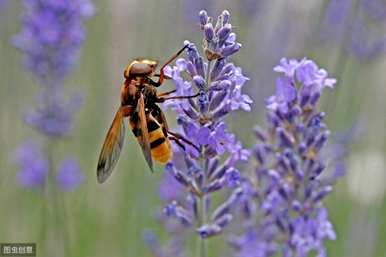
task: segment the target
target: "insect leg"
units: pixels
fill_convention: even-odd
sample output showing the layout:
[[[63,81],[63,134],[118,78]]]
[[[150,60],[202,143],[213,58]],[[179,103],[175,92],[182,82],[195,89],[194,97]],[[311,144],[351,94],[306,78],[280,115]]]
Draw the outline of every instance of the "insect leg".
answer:
[[[157,102],[161,103],[166,101],[167,100],[185,99],[194,98],[200,95],[199,94],[198,92],[197,94],[188,96],[179,96],[165,97],[161,97],[157,98]]]
[[[170,94],[174,93],[178,90],[175,89],[173,90],[161,93],[157,95],[159,97],[166,96]]]
[[[184,47],[179,50],[179,51],[169,58],[169,60],[164,64],[163,65],[160,70],[159,79],[156,86],[160,86],[165,78],[164,69],[167,65],[174,61],[187,47],[188,49],[188,45],[185,45]]]
[[[200,148],[187,139],[185,137],[178,133],[170,131],[171,130],[167,130],[167,133],[171,135],[177,139],[180,140],[193,147],[199,152],[200,152]]]
[[[185,151],[185,146],[179,141],[180,140],[175,137],[171,136],[167,137],[171,140],[173,140],[181,149]]]
[[[170,77],[164,74],[164,79],[172,79],[172,77]],[[162,75],[158,74],[154,74],[154,77],[159,77]]]

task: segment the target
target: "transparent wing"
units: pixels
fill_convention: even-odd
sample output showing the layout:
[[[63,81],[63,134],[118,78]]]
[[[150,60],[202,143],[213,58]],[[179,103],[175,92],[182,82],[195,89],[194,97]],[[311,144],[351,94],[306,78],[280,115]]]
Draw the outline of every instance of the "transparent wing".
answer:
[[[106,136],[99,158],[97,169],[97,179],[99,183],[103,183],[111,175],[112,171],[118,160],[122,149],[125,135],[125,129],[124,116],[121,107],[117,112],[112,123],[110,128]]]

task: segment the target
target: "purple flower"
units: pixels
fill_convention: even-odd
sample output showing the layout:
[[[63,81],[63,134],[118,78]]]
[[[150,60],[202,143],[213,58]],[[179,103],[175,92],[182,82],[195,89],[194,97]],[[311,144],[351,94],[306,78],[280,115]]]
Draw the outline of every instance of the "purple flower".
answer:
[[[68,102],[62,103],[58,98],[56,102],[53,102],[49,109],[44,103],[39,103],[38,109],[29,111],[25,116],[25,122],[32,127],[36,129],[43,134],[54,137],[66,136],[70,134],[72,130],[73,126],[73,117],[77,109],[79,109],[82,100],[80,96],[76,95]]]
[[[176,91],[175,95],[192,95],[193,93],[192,83],[188,81],[183,80],[181,76],[181,72],[188,68],[187,67],[188,63],[184,59],[180,59],[176,61],[176,65],[173,67],[167,66],[165,69],[165,74],[173,79],[174,84],[175,83],[176,87]],[[190,106],[187,100],[171,100],[164,103],[164,107],[170,107],[175,110],[177,111],[188,110],[189,106]]]
[[[274,67],[273,70],[276,72],[280,73],[284,73],[285,76],[290,78],[294,77],[296,69],[300,66],[302,62],[294,59],[287,60],[287,58],[283,58],[280,60],[280,64]]]
[[[164,176],[159,187],[160,196],[161,200],[165,201],[166,202],[180,199],[182,191],[183,191],[183,186],[174,178],[173,173],[173,168],[171,164],[167,164],[165,168]]]
[[[225,173],[225,177],[227,184],[227,186],[231,188],[235,188],[240,185],[240,172],[234,168],[232,168],[226,171],[228,172]]]
[[[279,108],[284,111],[287,107],[288,103],[291,103],[296,97],[296,90],[294,82],[288,77],[281,77],[276,80],[276,91],[275,95],[272,96],[267,99],[267,107],[274,110]]]
[[[328,73],[324,69],[320,69],[313,61],[305,59],[299,61],[294,59],[288,60],[283,58],[278,66],[274,67],[274,71],[284,74],[276,80],[276,93],[267,99],[267,108],[274,110],[279,110],[283,112],[287,112],[289,106],[299,97],[302,107],[303,106],[308,103],[315,104],[315,102],[322,92],[325,87],[333,88],[336,82],[336,79],[328,77]],[[297,90],[296,86],[299,82],[303,87]],[[299,96],[297,95],[299,91]]]
[[[317,105],[325,88],[334,89],[336,80],[314,62],[305,58],[301,60],[283,58],[274,69],[279,75],[276,81],[276,93],[267,100],[267,129],[256,128],[255,132],[258,142],[252,151],[245,149],[234,134],[229,131],[225,118],[237,110],[251,111],[252,99],[242,91],[247,79],[241,69],[231,62],[232,56],[240,50],[241,46],[237,41],[230,22],[230,15],[228,11],[223,11],[214,24],[206,11],[201,11],[198,16],[203,38],[203,55],[198,51],[199,47],[185,40],[187,47],[186,58],[180,58],[173,67],[167,67],[166,72],[177,88],[175,95],[193,95],[198,91],[197,98],[166,102],[165,106],[170,107],[177,115],[178,131],[193,144],[181,141],[179,147],[173,146],[176,153],[174,159],[166,166],[164,180],[161,185],[160,190],[164,205],[160,219],[170,235],[172,243],[177,238],[195,233],[200,239],[200,253],[205,254],[205,244],[208,239],[225,233],[237,256],[265,257],[278,255],[287,256],[305,256],[314,251],[320,256],[326,256],[325,240],[334,240],[336,236],[323,202],[332,190],[332,179],[323,179],[330,156],[322,154],[331,134],[324,122],[325,113],[319,111]],[[146,240],[156,256],[188,255],[179,247],[178,253],[171,254],[166,247],[161,247],[154,234],[147,234]],[[242,172],[241,161],[247,161],[252,154],[256,158],[254,170],[247,173]],[[219,196],[221,201],[212,201],[214,195]]]
[[[233,248],[237,251],[236,257],[266,257],[271,256],[275,253],[275,249],[276,245],[272,242],[266,240],[267,235],[260,234],[252,230],[248,230],[243,236],[230,238],[229,242]]]
[[[25,119],[26,123],[35,128],[43,134],[50,136],[60,136],[67,135],[71,132],[72,126],[73,115],[80,105],[80,96],[74,96],[68,101],[64,101],[63,90],[63,79],[73,67],[77,58],[84,39],[84,30],[83,21],[92,15],[94,11],[94,7],[89,0],[69,0],[64,2],[53,0],[23,0],[25,11],[23,15],[21,32],[14,37],[13,42],[16,47],[23,52],[25,61],[25,66],[37,79],[41,87],[38,94],[38,106],[34,110],[27,113]]]
[[[22,19],[22,29],[20,33],[14,37],[13,44],[24,53],[25,63],[26,68],[32,72],[40,79],[47,80],[49,75],[53,79],[60,80],[70,71],[73,66],[85,37],[84,32],[83,21],[92,15],[94,11],[94,7],[89,0],[70,0],[66,1],[42,0],[24,0],[23,3],[25,8],[25,12]]]
[[[325,240],[334,240],[336,236],[323,204],[323,200],[332,190],[331,183],[333,179],[322,179],[326,167],[325,160],[326,156],[321,154],[321,150],[325,147],[330,133],[323,121],[325,114],[318,111],[317,106],[318,100],[325,87],[333,88],[336,80],[328,77],[327,71],[320,69],[313,61],[305,59],[299,61],[282,59],[279,65],[273,69],[281,75],[277,80],[275,95],[269,98],[267,108],[267,119],[268,127],[265,131],[260,128],[255,129],[258,142],[254,149],[254,155],[257,161],[255,172],[248,176],[242,176],[240,180],[246,193],[240,202],[240,207],[244,216],[245,235],[237,243],[231,242],[235,247],[237,256],[243,256],[245,248],[255,252],[257,256],[271,256],[281,254],[285,256],[307,256],[310,252],[315,251],[321,256],[325,256]],[[251,235],[260,235],[253,242],[253,246],[247,243]],[[327,156],[331,160],[336,156]]]
[[[303,59],[303,60],[299,62],[299,66],[296,70],[296,74],[297,80],[301,83],[306,87],[316,87],[316,92],[317,90],[319,94],[324,87],[326,87],[333,88],[335,83],[336,83],[336,79],[330,78],[328,78],[328,75],[325,69],[319,69],[315,62],[311,61],[312,60]]]
[[[207,141],[207,148],[221,155],[225,153],[225,151],[231,152],[232,147],[230,147],[235,141],[235,136],[232,134],[226,131],[226,125],[224,122],[220,122],[214,127],[206,139]]]
[[[251,111],[251,105],[254,101],[248,95],[244,94],[242,94],[242,88],[244,84],[247,80],[249,80],[247,77],[243,76],[241,72],[241,68],[235,68],[234,73],[235,71],[235,76],[231,79],[234,81],[235,85],[234,89],[231,91],[231,95],[230,100],[231,110],[236,110],[241,109],[245,111]]]
[[[17,180],[20,185],[27,188],[35,188],[43,186],[46,180],[48,172],[49,164],[43,152],[40,144],[34,141],[27,141],[20,146],[17,150],[15,156],[16,161],[20,167],[20,169],[17,174]]]
[[[81,169],[78,162],[73,158],[67,158],[60,162],[58,167],[56,180],[58,184],[63,190],[68,191],[72,191],[78,187],[79,185],[83,183],[84,179],[84,177],[82,173],[81,174]]]
[[[315,219],[310,219],[306,217],[298,217],[294,222],[294,229],[290,244],[294,247],[296,253],[300,256],[306,256],[310,251],[315,250],[318,252],[318,256],[326,256],[324,244],[322,243],[324,239],[335,240],[336,236],[331,224],[328,219],[327,212],[324,208],[321,208],[317,210],[316,209],[317,215]]]
[[[172,221],[179,223],[186,230],[193,231],[203,240],[223,233],[224,229],[229,226],[233,219],[232,210],[241,195],[241,176],[239,170],[235,167],[239,162],[248,160],[249,151],[243,147],[234,134],[230,132],[224,119],[227,115],[238,110],[251,111],[252,99],[242,91],[243,87],[248,79],[242,74],[242,69],[231,62],[232,56],[239,51],[241,45],[236,40],[236,35],[232,30],[229,11],[223,11],[214,24],[205,11],[201,11],[198,15],[204,41],[203,46],[204,50],[201,56],[196,45],[187,41],[183,44],[188,45],[187,57],[178,59],[173,67],[167,67],[166,74],[172,78],[177,90],[175,95],[193,95],[198,91],[198,97],[185,100],[168,101],[164,104],[178,114],[177,120],[183,134],[195,147],[181,141],[184,149],[179,149],[178,158],[174,158],[172,162],[167,165],[165,179],[161,185],[162,198],[167,201],[163,213],[165,217]],[[227,200],[211,210],[210,205],[213,193],[226,195]],[[174,180],[170,179],[169,175],[173,175]],[[179,184],[178,188],[175,183]]]

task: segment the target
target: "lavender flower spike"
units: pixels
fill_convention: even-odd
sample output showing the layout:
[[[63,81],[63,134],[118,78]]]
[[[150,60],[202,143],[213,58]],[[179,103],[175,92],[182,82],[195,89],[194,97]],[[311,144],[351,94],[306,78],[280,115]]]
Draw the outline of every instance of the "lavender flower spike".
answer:
[[[56,192],[58,188],[67,191],[73,191],[82,183],[84,179],[77,161],[72,158],[65,158],[57,164],[53,161],[60,159],[53,156],[53,151],[60,139],[70,135],[73,127],[73,116],[80,106],[82,99],[78,94],[68,97],[63,94],[64,79],[74,67],[85,37],[83,22],[93,14],[94,8],[90,0],[68,0],[64,1],[52,0],[23,0],[24,10],[21,31],[13,39],[13,43],[23,54],[25,67],[35,78],[38,85],[37,104],[23,117],[26,124],[38,131],[42,137],[43,144],[36,143],[36,145],[24,144],[17,153],[17,161],[21,168],[17,176],[19,183],[24,187],[41,187],[49,204],[45,204],[42,213],[47,220],[56,223],[41,227],[42,242],[48,242],[46,237],[52,234],[59,235],[67,232],[62,221],[61,214],[57,208],[47,209],[49,205],[58,201]],[[53,256],[58,255],[55,248],[42,246],[43,256]],[[58,249],[69,249],[65,244],[69,242],[57,240],[58,244],[64,245]],[[66,252],[60,255],[67,256],[72,255]],[[57,238],[69,238],[64,235]],[[49,234],[48,230],[55,230]]]
[[[13,43],[23,54],[25,68],[33,74],[39,85],[36,107],[27,112],[24,117],[26,124],[32,127],[49,139],[66,137],[71,133],[73,126],[73,116],[80,106],[83,98],[76,94],[68,98],[63,95],[63,81],[65,77],[73,69],[85,37],[83,22],[93,14],[94,8],[90,0],[47,1],[43,0],[24,0],[23,3],[25,8],[22,19],[22,29],[13,39]],[[57,170],[57,181],[61,187],[67,190],[71,190],[80,184],[82,180],[78,165],[75,161],[64,160]],[[51,155],[49,147],[44,147],[46,152],[41,155]],[[54,170],[53,163],[47,164],[47,170]],[[25,172],[18,175],[24,174],[26,177],[19,181],[27,181],[28,174]],[[25,161],[20,161],[21,166],[23,167]],[[40,185],[44,186],[43,179]]]
[[[316,251],[321,256],[327,256],[324,244],[325,240],[334,240],[336,236],[326,210],[323,205],[323,199],[331,192],[332,188],[328,181],[323,178],[326,165],[321,152],[326,143],[330,133],[323,122],[324,114],[318,111],[317,103],[325,88],[333,88],[336,80],[328,77],[327,71],[319,68],[312,60],[292,60],[282,59],[274,69],[280,75],[277,81],[275,94],[268,99],[267,104],[268,127],[266,132],[259,127],[256,131],[258,142],[253,151],[257,161],[256,169],[252,176],[243,178],[243,186],[248,193],[243,197],[241,205],[244,211],[245,219],[246,234],[238,238],[232,238],[232,244],[239,256],[272,256],[280,253],[284,256],[308,256],[309,252]],[[260,254],[254,255],[242,255],[247,249]]]
[[[49,1],[41,0],[24,0],[23,3],[25,8],[25,12],[23,16],[23,26],[21,32],[15,36],[13,42],[15,46],[25,53],[24,58],[24,63],[27,69],[31,71],[36,76],[43,80],[52,79],[60,80],[72,69],[76,60],[85,37],[84,32],[83,21],[93,14],[94,8],[90,0]]]
[[[193,143],[199,150],[187,144],[183,148],[175,147],[175,157],[165,170],[165,176],[174,176],[174,181],[168,185],[173,186],[177,182],[183,190],[176,195],[171,204],[166,204],[165,213],[169,218],[182,225],[188,230],[197,233],[199,241],[204,242],[206,238],[216,236],[223,233],[225,228],[229,226],[233,219],[232,211],[241,194],[240,181],[240,171],[234,166],[240,161],[246,161],[250,154],[248,150],[244,149],[234,134],[228,131],[224,118],[236,110],[250,111],[252,102],[250,97],[241,91],[248,78],[243,75],[242,70],[230,61],[233,55],[237,53],[241,46],[236,40],[236,35],[232,30],[229,11],[223,11],[214,24],[205,11],[201,11],[199,16],[204,42],[204,56],[200,54],[195,44],[185,41],[188,46],[187,58],[180,58],[174,67],[167,67],[165,71],[167,76],[171,77],[177,89],[175,95],[192,95],[199,91],[198,98],[166,102],[164,106],[172,108],[178,115],[177,119],[181,133]],[[211,199],[214,194],[225,194],[225,203],[211,207]],[[187,80],[181,75],[185,72],[190,76]],[[162,184],[162,192],[165,192],[165,184]]]

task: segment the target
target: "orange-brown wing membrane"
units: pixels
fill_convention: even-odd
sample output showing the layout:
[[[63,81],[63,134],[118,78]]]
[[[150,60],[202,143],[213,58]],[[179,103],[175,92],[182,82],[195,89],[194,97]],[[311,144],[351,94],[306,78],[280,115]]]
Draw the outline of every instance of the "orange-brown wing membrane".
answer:
[[[150,143],[150,139],[148,130],[147,125],[147,117],[145,111],[144,95],[143,97],[142,93],[138,101],[138,124],[137,124],[140,128],[141,133],[138,137],[138,141],[141,146],[144,155],[148,165],[150,168],[152,172],[153,170],[153,165],[152,161]]]
[[[97,169],[97,179],[99,183],[103,183],[111,174],[113,169],[117,162],[122,149],[124,140],[125,132],[124,114],[121,107],[117,112],[115,116],[111,126],[106,136],[99,158]]]

